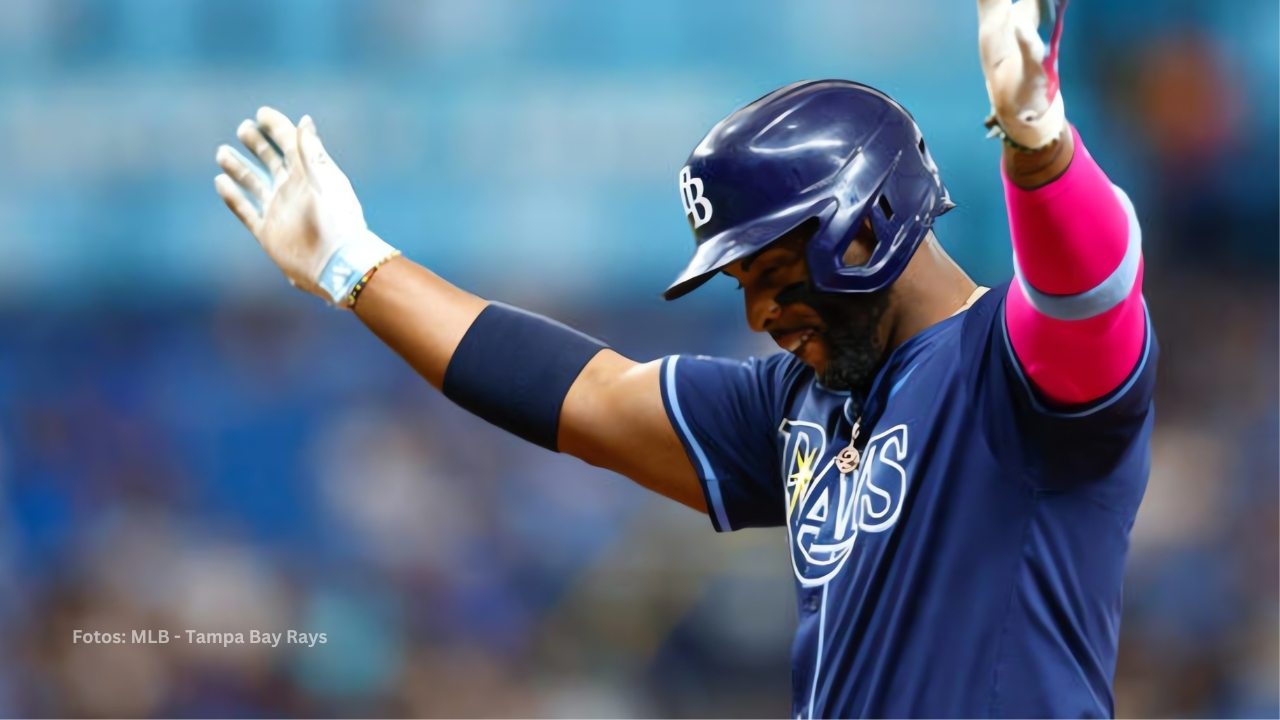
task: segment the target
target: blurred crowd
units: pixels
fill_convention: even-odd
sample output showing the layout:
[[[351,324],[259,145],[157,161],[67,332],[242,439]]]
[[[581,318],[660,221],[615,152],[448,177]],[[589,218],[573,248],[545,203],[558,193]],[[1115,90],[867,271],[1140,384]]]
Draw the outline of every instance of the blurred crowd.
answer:
[[[595,716],[778,717],[788,712],[793,595],[784,535],[766,529],[716,536],[706,519],[598,470],[507,437],[442,400],[353,319],[289,290],[218,205],[211,188],[213,146],[271,93],[335,109],[338,160],[348,164],[374,225],[415,257],[485,293],[563,319],[639,358],[686,351],[740,356],[769,350],[748,333],[729,285],[669,307],[654,298],[687,254],[673,172],[702,131],[734,106],[790,79],[831,73],[882,82],[919,116],[961,209],[941,222],[938,235],[981,282],[998,283],[1010,273],[993,144],[979,141],[983,96],[968,4],[930,20],[924,0],[888,5],[858,2],[738,3],[449,2],[194,2],[31,0],[0,4],[0,129],[19,140],[0,178],[0,278],[0,586],[0,716]],[[1151,479],[1132,537],[1116,691],[1120,716],[1280,716],[1277,299],[1277,10],[1273,2],[1073,2],[1062,59],[1068,111],[1101,164],[1132,196],[1143,220],[1147,299],[1162,347]],[[83,644],[73,631],[323,631],[321,645]],[[855,23],[861,13],[934,49],[806,42],[814,16]],[[98,111],[182,147],[163,159],[73,137]],[[559,111],[617,156],[596,184],[554,142]],[[523,96],[516,119],[493,119],[459,148],[435,129],[472,125],[468,107],[495,108],[483,87]],[[214,89],[189,100],[223,112],[180,131],[156,126],[187,86]],[[368,102],[372,132],[410,148],[386,160],[371,151],[352,106]],[[615,102],[634,108],[671,99],[609,137]],[[532,123],[524,145],[481,134]],[[745,39],[698,37],[698,27],[720,27]],[[308,37],[283,40],[294,13]],[[497,183],[471,193],[455,188],[480,178]],[[600,91],[617,76],[630,96]],[[931,69],[950,54],[960,69]]]

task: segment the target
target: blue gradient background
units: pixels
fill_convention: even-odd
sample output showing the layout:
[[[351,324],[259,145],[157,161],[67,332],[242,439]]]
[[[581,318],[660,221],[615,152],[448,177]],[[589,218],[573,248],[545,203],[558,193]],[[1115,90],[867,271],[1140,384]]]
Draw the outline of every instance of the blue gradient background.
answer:
[[[939,222],[942,243],[980,282],[997,283],[1011,273],[995,142],[982,140],[983,93],[973,2],[579,0],[369,1],[7,0],[0,12],[0,428],[0,715],[781,716],[787,709],[792,594],[783,535],[762,530],[715,537],[705,519],[583,464],[511,440],[444,402],[354,321],[292,290],[212,192],[213,152],[261,103],[314,116],[330,151],[352,178],[373,228],[412,257],[472,291],[557,316],[642,359],[680,351],[743,355],[771,350],[747,332],[733,284],[718,282],[674,305],[658,299],[692,249],[674,178],[687,153],[718,118],[779,85],[806,78],[845,77],[874,84],[915,113],[959,208]],[[1132,195],[1145,226],[1148,295],[1163,348],[1151,487],[1134,531],[1117,687],[1118,713],[1128,716],[1275,716],[1277,712],[1277,114],[1277,6],[1258,0],[1227,3],[1076,0],[1070,10],[1061,68],[1069,113],[1105,170]],[[325,631],[330,642],[316,648],[74,644],[74,628]]]

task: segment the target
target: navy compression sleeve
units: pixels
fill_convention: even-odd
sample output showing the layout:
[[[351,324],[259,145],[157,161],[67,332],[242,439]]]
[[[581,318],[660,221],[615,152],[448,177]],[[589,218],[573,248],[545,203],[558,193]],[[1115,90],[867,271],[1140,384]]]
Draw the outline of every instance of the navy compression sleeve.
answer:
[[[553,320],[500,303],[492,303],[481,312],[466,333],[454,353],[446,370],[442,388],[444,395],[463,408],[500,428],[545,448],[556,451],[560,410],[568,391],[585,366],[605,345],[599,341]]]

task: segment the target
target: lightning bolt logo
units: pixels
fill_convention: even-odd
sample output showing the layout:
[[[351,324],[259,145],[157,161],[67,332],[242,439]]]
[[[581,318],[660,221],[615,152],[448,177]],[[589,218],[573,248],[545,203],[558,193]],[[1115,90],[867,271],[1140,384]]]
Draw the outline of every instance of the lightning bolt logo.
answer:
[[[795,471],[788,476],[788,486],[792,491],[788,511],[788,516],[792,515],[800,499],[804,497],[813,479],[815,461],[819,452],[819,448],[815,448],[807,453],[802,452],[798,445],[795,450],[795,456],[794,461]]]

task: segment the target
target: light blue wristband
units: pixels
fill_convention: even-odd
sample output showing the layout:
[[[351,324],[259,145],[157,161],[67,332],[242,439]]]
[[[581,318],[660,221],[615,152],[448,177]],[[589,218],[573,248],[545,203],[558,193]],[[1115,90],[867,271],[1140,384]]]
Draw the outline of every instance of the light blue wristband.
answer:
[[[346,244],[335,251],[326,263],[317,280],[317,284],[327,295],[331,304],[340,307],[349,307],[349,296],[355,286],[368,271],[398,253],[396,249],[371,232],[359,242]]]

